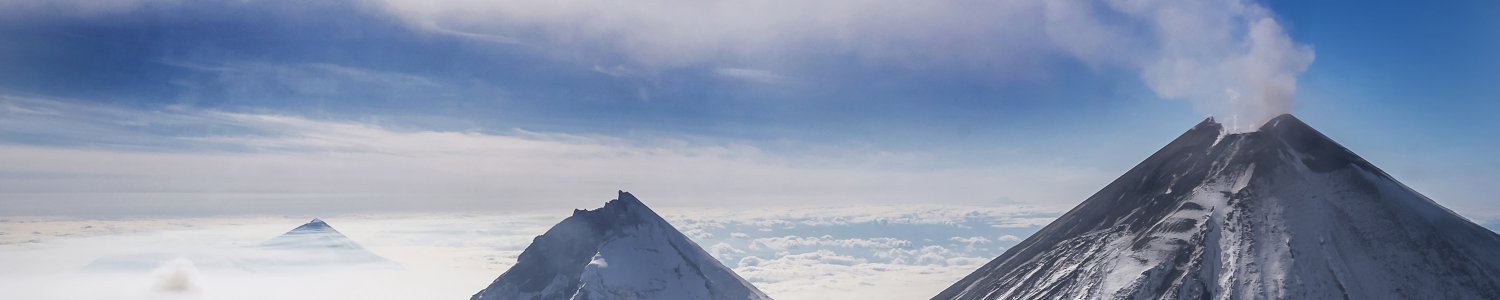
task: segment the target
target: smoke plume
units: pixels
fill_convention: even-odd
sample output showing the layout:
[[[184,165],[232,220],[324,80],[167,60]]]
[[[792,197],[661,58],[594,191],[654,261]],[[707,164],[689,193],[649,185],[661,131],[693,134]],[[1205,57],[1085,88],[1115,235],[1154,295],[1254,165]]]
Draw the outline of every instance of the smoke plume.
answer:
[[[1270,11],[1252,1],[1238,0],[1186,1],[1164,0],[1112,0],[1089,2],[1060,0],[1047,2],[1046,12],[1047,34],[1057,45],[1081,60],[1097,67],[1107,65],[1137,69],[1142,79],[1153,92],[1164,98],[1190,101],[1202,112],[1215,115],[1233,131],[1251,131],[1271,118],[1291,111],[1297,88],[1296,79],[1314,60],[1312,47],[1295,43]]]
[[[1107,68],[1138,72],[1143,82],[1161,98],[1188,100],[1204,113],[1212,114],[1238,130],[1250,130],[1271,117],[1290,111],[1298,77],[1313,60],[1312,48],[1293,42],[1271,11],[1252,0],[1027,0],[993,1],[938,0],[803,1],[795,0],[744,1],[724,0],[564,1],[436,1],[384,0],[388,10],[419,27],[457,36],[503,38],[508,43],[534,44],[569,57],[598,55],[603,62],[615,57],[646,70],[699,66],[745,65],[747,70],[772,69],[805,61],[826,61],[829,53],[857,57],[861,63],[928,70],[933,67],[976,67],[994,71],[988,75],[995,78],[1047,72],[1033,68],[1033,62],[1059,57],[1077,59],[1097,69]],[[475,31],[454,33],[459,28]]]

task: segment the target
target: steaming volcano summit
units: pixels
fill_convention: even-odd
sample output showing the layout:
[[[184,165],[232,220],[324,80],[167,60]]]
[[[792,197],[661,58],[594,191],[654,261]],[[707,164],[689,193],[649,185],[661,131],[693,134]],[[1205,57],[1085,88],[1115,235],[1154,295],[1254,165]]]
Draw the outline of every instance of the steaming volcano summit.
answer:
[[[1467,220],[1396,181],[1392,177],[1289,114],[1273,118],[1255,132],[1225,134],[1222,125],[1207,119],[1029,238],[940,293],[932,299],[1247,299],[1500,299],[1500,240],[1500,236]]]

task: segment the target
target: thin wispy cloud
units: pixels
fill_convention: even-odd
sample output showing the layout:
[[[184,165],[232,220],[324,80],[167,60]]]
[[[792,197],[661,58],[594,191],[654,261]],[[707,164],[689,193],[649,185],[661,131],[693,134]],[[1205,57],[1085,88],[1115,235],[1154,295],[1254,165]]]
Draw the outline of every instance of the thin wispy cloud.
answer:
[[[951,203],[988,203],[999,197],[1026,199],[1061,197],[1057,187],[1078,184],[1078,176],[1096,176],[1099,171],[1046,165],[1014,166],[1036,171],[1024,176],[993,169],[921,167],[924,155],[831,148],[800,154],[769,151],[753,145],[732,143],[705,143],[679,139],[631,139],[603,136],[545,133],[515,129],[496,132],[410,129],[373,123],[312,119],[290,115],[232,112],[184,108],[137,110],[8,96],[5,106],[21,108],[6,111],[0,123],[26,126],[6,126],[1,135],[7,142],[0,147],[8,176],[0,177],[8,200],[0,202],[9,214],[98,213],[144,213],[168,207],[194,212],[205,210],[286,212],[305,208],[319,211],[417,208],[436,209],[579,207],[599,191],[626,189],[655,193],[658,204],[673,205],[796,203],[813,199],[822,203],[928,201]],[[224,205],[201,205],[203,198],[226,199]],[[115,201],[143,198],[152,199],[127,205]]]
[[[781,75],[767,70],[738,68],[719,68],[714,71],[721,76],[735,78],[753,82],[764,83],[780,83],[791,79]]]

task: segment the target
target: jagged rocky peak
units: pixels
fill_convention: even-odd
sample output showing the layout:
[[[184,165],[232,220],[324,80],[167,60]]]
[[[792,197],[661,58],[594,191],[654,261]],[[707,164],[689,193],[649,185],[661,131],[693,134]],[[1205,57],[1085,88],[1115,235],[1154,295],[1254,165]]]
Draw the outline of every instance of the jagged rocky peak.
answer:
[[[1281,115],[1269,121],[1255,132],[1228,133],[1210,119],[1198,124],[1044,228],[939,294],[934,299],[1229,299],[1250,298],[1315,299],[1500,299],[1500,246],[1500,236],[1448,210],[1406,186],[1292,115]]]
[[[618,195],[616,199],[606,202],[604,206],[593,210],[574,209],[573,217],[589,219],[593,223],[600,225],[617,225],[615,226],[604,226],[600,229],[608,229],[612,227],[624,227],[619,225],[632,225],[647,222],[661,220],[658,215],[630,193],[618,190]]]
[[[770,299],[766,295],[719,262],[630,193],[620,191],[617,198],[594,210],[578,210],[534,240],[517,259],[517,264],[502,274],[487,287],[474,295],[471,299]]]

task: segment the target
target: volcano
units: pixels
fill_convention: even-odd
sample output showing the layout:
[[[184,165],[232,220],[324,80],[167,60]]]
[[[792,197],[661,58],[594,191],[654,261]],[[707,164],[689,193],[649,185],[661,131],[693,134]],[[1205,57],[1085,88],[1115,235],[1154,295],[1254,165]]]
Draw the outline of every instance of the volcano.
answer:
[[[1291,115],[1280,115],[1253,132],[1229,133],[1211,118],[1200,123],[1047,226],[937,295],[934,299],[1500,299],[1500,236],[1437,204]]]
[[[578,210],[534,240],[519,256],[516,264],[471,298],[475,300],[550,299],[714,299],[724,300],[771,299],[726,267],[628,192],[621,191],[616,199],[595,210]]]
[[[335,229],[323,220],[314,219],[283,234],[261,243],[259,248],[264,251],[249,256],[244,259],[267,265],[308,265],[331,264],[394,264],[394,263],[366,249]]]

